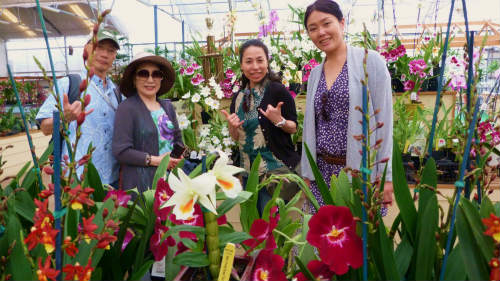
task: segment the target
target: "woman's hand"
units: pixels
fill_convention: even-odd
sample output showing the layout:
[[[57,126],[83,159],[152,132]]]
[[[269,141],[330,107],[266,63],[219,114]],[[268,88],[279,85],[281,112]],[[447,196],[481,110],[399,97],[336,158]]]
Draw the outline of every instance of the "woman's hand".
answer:
[[[276,107],[274,107],[270,104],[268,104],[266,111],[265,111],[260,108],[259,109],[260,113],[262,114],[269,120],[274,124],[275,124],[282,121],[283,119],[281,112],[281,108],[284,103],[283,102],[279,102]]]
[[[182,158],[172,158],[172,156],[169,160],[169,163],[167,169],[170,170],[171,170],[176,167],[179,162],[183,159],[183,156],[180,157]]]
[[[231,136],[234,140],[238,140],[239,134],[238,135],[238,130],[242,125],[244,122],[245,121],[240,121],[239,117],[234,113],[230,114],[225,110],[221,110],[221,112],[224,116],[228,122],[229,131]]]

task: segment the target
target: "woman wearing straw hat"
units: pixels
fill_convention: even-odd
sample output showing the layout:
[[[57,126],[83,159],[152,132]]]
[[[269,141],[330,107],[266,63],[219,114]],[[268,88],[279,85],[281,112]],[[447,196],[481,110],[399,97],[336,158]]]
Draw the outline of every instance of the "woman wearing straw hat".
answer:
[[[175,72],[169,61],[165,58],[147,53],[139,53],[125,69],[119,90],[128,98],[119,105],[115,117],[113,141],[113,154],[121,165],[120,184],[123,189],[137,188],[141,192],[151,188],[155,172],[162,159],[172,151],[174,145],[183,146],[181,132],[178,125],[174,108],[170,100],[160,100],[158,96],[167,92],[172,88],[175,80]],[[168,168],[173,168],[181,159],[171,157]]]

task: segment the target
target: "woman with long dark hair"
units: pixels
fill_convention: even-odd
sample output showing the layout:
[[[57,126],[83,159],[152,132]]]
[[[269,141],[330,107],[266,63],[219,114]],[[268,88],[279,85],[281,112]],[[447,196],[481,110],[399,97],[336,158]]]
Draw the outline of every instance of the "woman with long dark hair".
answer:
[[[227,120],[231,137],[239,143],[241,159],[240,166],[249,172],[254,161],[259,153],[262,158],[259,168],[259,174],[263,175],[275,173],[279,174],[292,172],[296,169],[300,160],[300,156],[295,150],[290,136],[297,131],[297,115],[294,100],[277,75],[272,72],[269,66],[269,52],[267,47],[261,40],[253,39],[245,42],[239,49],[239,55],[242,74],[241,79],[241,90],[233,98],[230,108],[230,113],[222,111]],[[291,185],[283,188],[280,196],[288,201],[297,191],[297,187]]]
[[[325,181],[329,183],[332,175],[337,175],[344,167],[360,170],[362,143],[353,137],[362,135],[362,127],[359,123],[362,119],[362,113],[356,108],[362,108],[362,85],[360,81],[365,77],[363,62],[365,55],[365,49],[349,46],[344,40],[344,27],[345,23],[340,6],[333,0],[318,0],[307,7],[304,19],[305,28],[310,38],[317,48],[324,52],[326,57],[322,63],[312,70],[308,81],[305,116],[303,130],[303,141],[309,148],[318,165],[320,171]],[[373,182],[382,175],[387,162],[388,166],[384,191],[384,201],[387,205],[392,203],[392,176],[391,161],[381,161],[392,157],[392,93],[389,74],[384,59],[376,52],[369,49],[366,64],[368,75],[368,89],[370,93],[370,102],[368,106],[370,113],[370,123],[372,127],[381,126],[371,136],[370,144],[374,145],[377,141],[382,140],[379,146],[376,160],[377,164],[371,174]],[[314,177],[303,146],[301,163],[302,175],[309,184],[312,192],[321,204],[323,204],[320,193],[315,182]]]

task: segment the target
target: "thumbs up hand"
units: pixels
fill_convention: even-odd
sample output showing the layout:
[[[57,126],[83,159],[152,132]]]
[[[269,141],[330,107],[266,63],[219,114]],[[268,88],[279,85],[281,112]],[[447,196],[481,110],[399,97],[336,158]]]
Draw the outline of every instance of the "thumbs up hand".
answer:
[[[270,104],[269,103],[265,111],[260,108],[259,109],[260,112],[269,120],[274,124],[278,123],[278,122],[282,121],[283,118],[281,112],[281,108],[283,104],[283,102],[279,102],[276,107],[274,107]]]

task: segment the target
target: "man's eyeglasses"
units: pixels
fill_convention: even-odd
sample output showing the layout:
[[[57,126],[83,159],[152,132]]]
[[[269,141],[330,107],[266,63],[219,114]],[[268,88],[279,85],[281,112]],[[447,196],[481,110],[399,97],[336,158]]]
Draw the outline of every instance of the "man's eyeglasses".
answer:
[[[162,80],[164,77],[164,73],[159,70],[154,70],[151,74],[148,70],[142,69],[144,70],[138,70],[136,74],[137,78],[142,79],[140,80],[145,80],[149,79],[150,75],[153,79],[154,80]]]
[[[322,107],[321,113],[323,120],[328,121],[329,121],[329,116],[326,108],[328,100],[328,94],[327,92],[323,92],[321,97]]]

